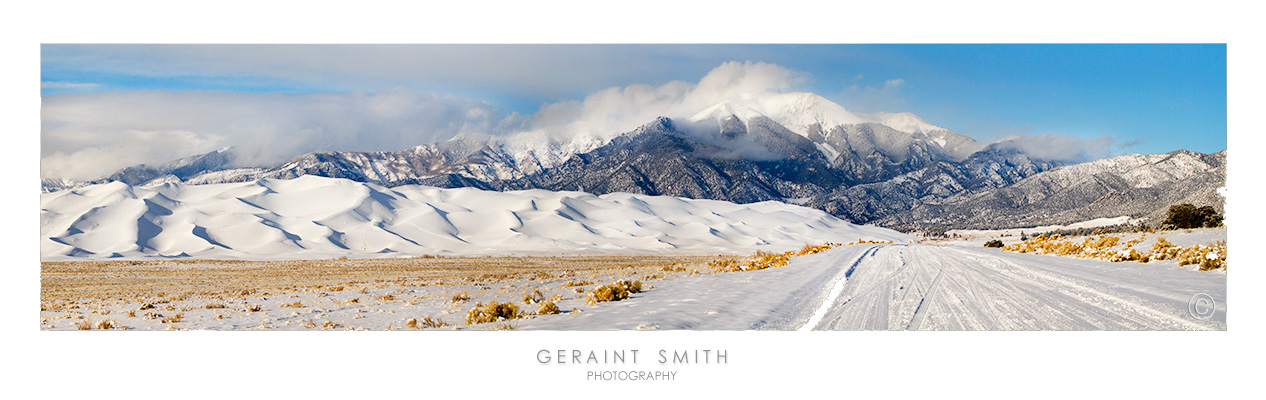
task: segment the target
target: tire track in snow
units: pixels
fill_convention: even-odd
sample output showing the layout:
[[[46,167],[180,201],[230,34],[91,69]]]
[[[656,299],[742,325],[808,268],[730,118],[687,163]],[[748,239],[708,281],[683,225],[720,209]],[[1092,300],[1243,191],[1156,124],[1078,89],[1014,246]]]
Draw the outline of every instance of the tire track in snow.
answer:
[[[938,271],[936,275],[921,299],[905,329],[908,330],[918,330],[927,314],[927,309],[931,307],[930,301],[933,297],[938,287],[944,272],[943,265]]]
[[[826,314],[834,305],[836,300],[842,292],[848,280],[848,277],[852,275],[856,268],[864,259],[875,254],[879,248],[878,245],[870,248],[853,260],[844,274],[834,283],[830,292],[809,320],[809,321],[796,330],[801,331],[810,331],[819,324]]]
[[[938,246],[906,245],[888,245],[869,248],[850,261],[840,262],[844,275],[832,284],[823,301],[800,330],[827,329],[856,330],[884,329],[909,330],[1225,330],[1225,323],[1186,319],[1185,299],[1181,305],[1162,299],[1140,297],[1136,292],[1179,291],[1205,287],[1217,288],[1217,276],[1199,275],[1191,285],[1172,278],[1187,271],[1159,269],[1141,274],[1117,264],[1067,260],[1055,257],[1034,257],[1030,260],[1015,260],[975,251]],[[1088,280],[1077,274],[1091,274],[1097,278]]]
[[[996,258],[987,260],[975,255],[955,249],[964,253],[966,257],[981,261],[985,261],[1004,264],[1017,270],[1022,270],[1029,275],[1027,279],[1031,281],[1056,287],[1060,287],[1069,292],[1074,293],[1074,297],[1078,298],[1106,310],[1108,305],[1114,306],[1116,310],[1124,309],[1135,312],[1139,316],[1146,316],[1155,321],[1164,321],[1175,326],[1180,326],[1188,330],[1195,330],[1208,329],[1204,325],[1167,313],[1144,301],[1128,299],[1122,296],[1117,296],[1071,278],[1059,276],[1046,272],[1041,272],[1004,259]],[[1013,272],[1002,272],[1019,280],[1018,275]],[[1038,282],[1043,279],[1047,282]]]

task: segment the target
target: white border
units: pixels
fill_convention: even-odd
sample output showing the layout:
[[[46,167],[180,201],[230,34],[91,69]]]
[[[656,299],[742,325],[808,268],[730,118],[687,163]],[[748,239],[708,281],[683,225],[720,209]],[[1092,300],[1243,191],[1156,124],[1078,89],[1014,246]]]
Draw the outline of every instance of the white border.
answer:
[[[730,2],[691,6],[680,1],[605,2],[483,2],[470,6],[404,2],[345,3],[224,1],[182,4],[165,1],[113,2],[74,1],[8,7],[3,20],[5,137],[20,142],[2,157],[5,184],[15,188],[5,201],[3,244],[12,261],[5,266],[4,315],[6,392],[55,397],[361,397],[385,394],[425,397],[445,395],[529,397],[691,395],[757,397],[807,393],[895,397],[966,395],[977,397],[1051,396],[1209,398],[1256,392],[1248,365],[1261,359],[1261,273],[1251,249],[1261,217],[1254,199],[1260,198],[1260,130],[1262,46],[1257,12],[1231,2],[1117,4],[1098,1],[1069,1],[1018,6],[1015,2],[884,2],[828,6],[822,1]],[[245,332],[115,333],[39,332],[34,304],[38,294],[35,179],[38,175],[39,47],[39,43],[416,43],[568,43],[581,42],[710,43],[1180,42],[1228,43],[1228,119],[1230,159],[1228,218],[1231,233],[1228,333],[1143,332],[906,333],[902,332],[446,332],[417,334],[391,332],[301,333]],[[682,367],[678,382],[586,383],[579,368],[538,365],[533,356],[538,349],[602,348],[727,348],[732,363],[719,367]]]

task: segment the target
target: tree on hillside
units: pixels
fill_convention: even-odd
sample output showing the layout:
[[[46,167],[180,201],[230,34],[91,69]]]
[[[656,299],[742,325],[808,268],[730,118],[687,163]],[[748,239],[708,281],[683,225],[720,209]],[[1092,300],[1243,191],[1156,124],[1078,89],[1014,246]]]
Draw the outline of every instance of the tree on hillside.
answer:
[[[1197,207],[1188,203],[1185,203],[1171,206],[1168,212],[1167,218],[1161,225],[1178,229],[1185,229],[1205,227],[1214,227],[1221,226],[1223,220],[1223,216],[1217,213],[1213,207],[1207,206]]]

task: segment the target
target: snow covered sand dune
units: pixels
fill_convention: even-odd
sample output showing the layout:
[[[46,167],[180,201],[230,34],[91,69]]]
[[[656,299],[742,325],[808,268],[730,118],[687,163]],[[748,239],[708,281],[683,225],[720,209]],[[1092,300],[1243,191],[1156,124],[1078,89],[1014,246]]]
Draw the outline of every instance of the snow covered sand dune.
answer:
[[[908,236],[886,229],[853,225],[817,210],[775,202],[745,204],[618,193],[600,196],[579,192],[552,192],[540,190],[493,192],[469,188],[448,189],[420,186],[385,187],[341,179],[305,176],[290,180],[265,179],[253,182],[206,185],[165,184],[143,189],[116,182],[41,195],[41,253],[43,260],[168,257],[280,259],[458,254],[602,252],[633,252],[680,253],[777,251],[825,241],[846,242],[862,239],[904,241]]]
[[[786,268],[677,278],[656,283],[656,289],[617,303],[603,303],[571,316],[525,320],[519,329],[648,329],[740,330],[757,329],[792,330],[803,328],[823,304],[827,305],[820,321],[807,328],[818,330],[1226,330],[1226,274],[1217,271],[1205,272],[1167,265],[1117,263],[1028,254],[1005,253],[992,249],[973,249],[919,245],[855,245],[794,259]],[[1189,301],[1198,294],[1208,294],[1217,306],[1208,320],[1194,318],[1188,311]],[[828,296],[834,284],[845,278],[842,292],[832,301]]]

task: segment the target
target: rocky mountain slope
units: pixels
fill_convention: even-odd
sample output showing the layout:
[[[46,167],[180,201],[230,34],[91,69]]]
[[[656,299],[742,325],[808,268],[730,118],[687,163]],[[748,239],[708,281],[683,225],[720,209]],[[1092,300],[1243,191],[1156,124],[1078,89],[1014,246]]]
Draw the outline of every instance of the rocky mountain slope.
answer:
[[[1213,206],[1222,212],[1223,203],[1216,190],[1226,184],[1226,151],[1210,154],[1179,150],[1165,154],[1138,155],[1133,154],[1060,167],[1030,176],[1010,185],[963,192],[942,200],[923,202],[905,212],[894,213],[875,219],[877,224],[887,226],[1016,227],[1072,223],[1091,219],[1126,216],[1156,219],[1171,205],[1185,202]]]

